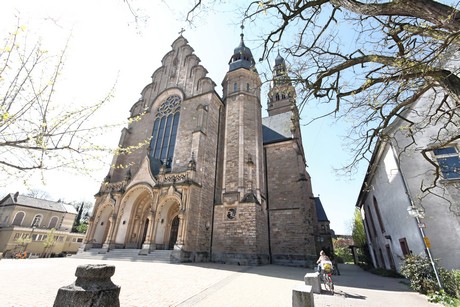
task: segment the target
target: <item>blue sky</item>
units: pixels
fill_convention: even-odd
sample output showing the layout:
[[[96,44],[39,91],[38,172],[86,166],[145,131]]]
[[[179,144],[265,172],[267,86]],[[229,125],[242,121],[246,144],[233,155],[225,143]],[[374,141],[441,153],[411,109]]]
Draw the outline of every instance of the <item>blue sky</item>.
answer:
[[[184,36],[189,42],[216,84],[218,93],[222,93],[220,84],[228,68],[228,61],[240,38],[239,13],[230,6],[221,6],[219,10],[204,12],[192,27],[183,21],[185,10],[192,3],[187,1],[139,1],[134,3],[143,10],[139,14],[151,16],[137,28],[124,1],[103,0],[93,1],[18,0],[2,4],[0,15],[0,30],[4,33],[12,30],[17,21],[16,16],[20,16],[20,23],[26,25],[30,37],[40,37],[43,45],[51,53],[57,53],[63,48],[70,37],[64,71],[58,85],[57,98],[70,103],[90,102],[102,98],[116,81],[115,96],[109,107],[112,116],[101,116],[99,120],[123,121],[128,117],[130,107],[139,99],[141,90],[150,82],[150,76],[161,64],[162,57],[169,51],[181,28],[185,28]],[[350,233],[349,227],[355,204],[364,175],[365,166],[352,178],[337,177],[333,169],[341,167],[349,156],[343,145],[346,123],[334,124],[334,118],[325,118],[304,126],[302,130],[304,147],[315,196],[320,196],[333,229],[340,234]],[[107,173],[112,157],[108,157],[106,166],[95,172],[92,177],[80,177],[56,171],[47,176],[44,183],[36,181],[33,187],[48,192],[53,199],[62,199],[68,201],[93,201],[93,196],[99,189],[100,183]],[[256,38],[260,33],[260,29],[249,26],[245,30],[246,45],[251,48],[256,60],[262,55]],[[303,109],[302,123],[306,123],[323,111],[313,102]],[[104,141],[114,148],[118,143],[120,130],[104,136]],[[6,187],[0,187],[1,194],[25,190],[21,183],[14,183]],[[267,63],[260,63],[258,67],[259,72],[267,70]],[[266,99],[262,98],[262,106],[266,109]]]

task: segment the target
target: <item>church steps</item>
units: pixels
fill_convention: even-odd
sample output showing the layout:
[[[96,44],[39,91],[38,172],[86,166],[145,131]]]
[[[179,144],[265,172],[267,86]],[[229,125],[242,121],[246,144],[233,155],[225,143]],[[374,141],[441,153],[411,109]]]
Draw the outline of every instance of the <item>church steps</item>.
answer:
[[[104,260],[127,261],[138,261],[151,262],[170,263],[170,257],[173,250],[157,250],[153,251],[146,255],[139,255],[140,249],[115,249],[104,253],[104,249],[91,249],[91,250],[80,252],[77,254],[72,256],[73,258],[84,259]]]

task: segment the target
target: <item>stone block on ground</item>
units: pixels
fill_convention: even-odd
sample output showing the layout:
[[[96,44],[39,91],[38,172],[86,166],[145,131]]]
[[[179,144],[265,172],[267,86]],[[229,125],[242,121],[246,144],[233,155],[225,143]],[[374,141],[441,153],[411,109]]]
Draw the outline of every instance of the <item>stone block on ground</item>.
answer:
[[[292,307],[314,307],[314,298],[312,290],[312,287],[307,285],[300,284],[296,286],[295,286],[292,291]]]
[[[313,293],[321,294],[321,282],[320,277],[318,272],[313,272],[315,273],[307,273],[304,278],[305,284],[306,285],[312,286],[312,289]]]
[[[114,284],[113,283],[110,278],[115,273],[115,266],[99,264],[78,265],[75,275],[77,278],[75,282],[68,286],[61,287],[58,291],[53,307],[120,307],[119,299],[120,287]]]

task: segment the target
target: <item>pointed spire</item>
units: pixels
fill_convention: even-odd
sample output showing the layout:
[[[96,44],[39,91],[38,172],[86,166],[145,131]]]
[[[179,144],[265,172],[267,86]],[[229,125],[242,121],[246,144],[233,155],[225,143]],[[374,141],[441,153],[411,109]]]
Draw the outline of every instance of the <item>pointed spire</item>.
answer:
[[[273,67],[273,79],[275,87],[277,85],[286,84],[290,83],[287,71],[285,59],[281,56],[279,50],[278,51],[277,55],[275,59],[275,63]]]
[[[280,55],[279,49],[278,48],[277,58],[276,56],[275,63],[275,67],[279,65],[281,65],[285,66],[285,62],[284,58]]]
[[[243,47],[245,47],[244,42],[244,26],[242,23],[240,27],[241,28],[241,32],[240,37],[241,37],[240,41],[240,45],[238,46]]]

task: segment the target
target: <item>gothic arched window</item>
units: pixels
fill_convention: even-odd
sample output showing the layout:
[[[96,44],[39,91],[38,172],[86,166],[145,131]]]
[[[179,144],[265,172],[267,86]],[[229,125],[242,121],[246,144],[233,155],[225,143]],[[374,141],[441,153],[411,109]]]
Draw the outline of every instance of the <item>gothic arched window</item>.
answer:
[[[150,159],[152,173],[156,176],[159,172],[160,165],[165,165],[166,169],[171,169],[179,120],[181,99],[178,95],[172,95],[167,98],[159,108],[155,117],[154,125],[153,129],[149,155]]]

